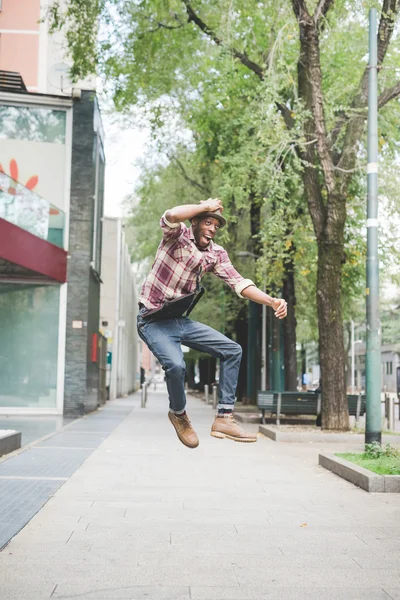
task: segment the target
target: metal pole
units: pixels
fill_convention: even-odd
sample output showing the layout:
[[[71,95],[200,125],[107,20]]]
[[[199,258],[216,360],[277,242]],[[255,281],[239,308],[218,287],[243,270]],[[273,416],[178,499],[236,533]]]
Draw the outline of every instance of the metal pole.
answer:
[[[274,392],[282,391],[281,382],[281,359],[280,329],[280,325],[278,319],[274,316],[272,316],[272,383],[271,387]]]
[[[262,372],[261,389],[266,391],[267,387],[267,336],[266,327],[267,319],[266,321],[267,315],[267,309],[266,305],[262,305]]]
[[[209,402],[209,385],[207,384],[204,385],[205,402],[207,405]]]
[[[147,382],[145,382],[142,384],[141,397],[141,407],[144,408],[146,407],[147,399]]]
[[[256,372],[257,350],[257,330],[258,308],[257,304],[249,300],[248,307],[248,336],[247,359],[247,397],[251,403],[256,401]]]
[[[212,403],[213,409],[216,409],[218,403],[217,398],[217,385],[213,385],[212,388]]]
[[[379,271],[378,248],[378,202],[377,198],[378,182],[378,135],[377,76],[377,9],[371,9],[369,13],[369,68],[368,91],[368,154],[367,177],[367,277],[366,300],[367,326],[366,371],[366,418],[365,443],[381,442],[381,404],[380,400],[381,388],[381,349],[379,313]]]
[[[354,336],[355,338],[354,331],[354,322],[355,321],[351,320],[351,393],[354,394],[355,392],[355,351]]]
[[[393,396],[389,394],[388,401],[388,428],[390,431],[394,431],[394,423],[395,419],[394,410],[394,401]]]

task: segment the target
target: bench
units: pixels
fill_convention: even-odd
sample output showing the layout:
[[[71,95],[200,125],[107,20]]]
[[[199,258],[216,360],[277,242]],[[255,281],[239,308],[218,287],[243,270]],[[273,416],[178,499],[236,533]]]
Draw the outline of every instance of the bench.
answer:
[[[259,391],[257,395],[257,404],[262,413],[262,423],[265,424],[265,413],[268,412],[272,414],[276,414],[276,424],[280,425],[280,415],[307,415],[320,416],[321,412],[321,395],[314,392],[303,392],[285,391],[281,392],[267,391]],[[357,394],[347,395],[349,410],[349,415],[356,416],[356,422],[361,415],[365,414],[365,395]]]

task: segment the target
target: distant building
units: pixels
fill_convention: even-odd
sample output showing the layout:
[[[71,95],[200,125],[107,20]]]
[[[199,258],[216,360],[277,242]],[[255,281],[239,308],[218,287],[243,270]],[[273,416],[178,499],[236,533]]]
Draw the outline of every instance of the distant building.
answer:
[[[70,65],[65,58],[65,39],[63,33],[49,34],[49,24],[45,17],[48,6],[52,4],[52,0],[1,0],[0,21],[1,40],[0,53],[0,70],[4,70],[19,73],[22,77],[29,92],[60,95],[65,94],[71,95],[72,85],[68,74]],[[86,89],[96,90],[96,78],[92,76],[76,84],[77,89]],[[65,6],[68,0],[62,0],[60,4]]]
[[[108,339],[107,384],[110,399],[114,399],[136,390],[140,384],[138,358],[138,348],[136,328],[137,304],[136,283],[121,219],[105,217],[103,221],[102,278],[100,317],[100,331]]]
[[[400,393],[400,343],[398,344],[392,344],[382,345],[381,350],[381,390],[389,392],[396,393]],[[355,346],[355,380],[357,389],[365,389],[365,355],[366,349],[365,344],[360,344]]]

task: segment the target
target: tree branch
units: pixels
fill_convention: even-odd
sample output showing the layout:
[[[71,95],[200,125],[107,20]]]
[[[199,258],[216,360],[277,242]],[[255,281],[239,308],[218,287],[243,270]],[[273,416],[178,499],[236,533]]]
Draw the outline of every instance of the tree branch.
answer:
[[[311,111],[313,119],[313,127],[310,122],[309,140],[316,137],[317,143],[318,158],[324,175],[325,184],[329,195],[335,191],[335,179],[333,159],[329,147],[324,112],[324,100],[322,86],[322,78],[318,30],[312,18],[309,14],[304,0],[292,0],[293,9],[299,23],[301,49],[298,68],[302,71],[301,84],[301,90],[298,86],[307,109]]]
[[[390,43],[397,14],[399,10],[399,0],[384,0],[383,3],[377,38],[378,38],[378,46],[377,50],[378,58],[378,65],[382,64]]]
[[[318,6],[317,7],[314,13],[313,18],[315,25],[317,26],[321,20],[322,19],[324,18],[333,4],[335,0],[319,0]]]
[[[293,128],[295,123],[295,119],[292,116],[291,111],[286,105],[279,102],[275,102],[275,103],[283,118],[287,127],[289,130]]]
[[[189,183],[194,187],[198,188],[201,192],[208,194],[209,190],[204,186],[190,177],[188,175],[184,167],[180,161],[176,156],[172,155],[168,155],[169,160],[174,160],[178,166],[185,180]]]
[[[299,23],[300,24],[301,24],[306,21],[310,21],[310,15],[307,8],[305,1],[306,0],[292,0],[292,4],[295,15]]]
[[[396,98],[400,96],[400,82],[397,83],[397,84],[389,88],[387,88],[379,95],[378,100],[378,108],[381,108],[391,100]]]
[[[156,28],[147,30],[141,34],[141,38],[142,37],[147,34],[156,32],[163,28],[170,30],[175,30],[183,27],[184,25],[173,26],[169,26],[165,24],[161,23],[157,23],[157,27]]]
[[[173,14],[174,18],[177,22],[178,20],[179,25],[168,25],[164,23],[158,21],[154,21],[154,19],[148,16],[143,17],[152,24],[155,24],[157,27],[154,29],[149,30],[145,33],[152,33],[157,31],[162,28],[164,28],[168,30],[173,30],[178,29],[183,27],[187,24],[186,23],[181,21],[178,16],[179,15]]]
[[[349,159],[346,155],[346,145],[348,142],[353,149],[351,152],[355,151],[354,145],[352,140],[348,139],[349,129],[349,123],[353,117],[355,119],[360,119],[360,115],[353,112],[352,108],[357,110],[366,108],[368,95],[368,77],[369,69],[367,65],[360,81],[359,90],[350,106],[349,110],[346,114],[342,114],[334,126],[332,132],[332,141],[335,142],[344,124],[348,123],[348,130],[346,134],[344,146],[344,151],[339,162],[339,166],[343,166],[345,170],[352,171],[353,165],[343,163]],[[384,0],[379,24],[377,37],[378,65],[382,64],[388,49],[392,35],[395,21],[400,7],[400,0]],[[385,100],[386,96],[383,97],[384,91],[381,95],[385,101],[383,105],[397,95],[389,97]],[[352,127],[352,136],[355,131]]]
[[[264,73],[263,68],[248,57],[246,53],[241,53],[233,47],[226,47],[222,39],[218,37],[214,31],[196,14],[188,0],[182,0],[186,8],[188,16],[188,22],[192,22],[218,45],[225,48],[245,66],[251,70],[262,80],[264,79]]]

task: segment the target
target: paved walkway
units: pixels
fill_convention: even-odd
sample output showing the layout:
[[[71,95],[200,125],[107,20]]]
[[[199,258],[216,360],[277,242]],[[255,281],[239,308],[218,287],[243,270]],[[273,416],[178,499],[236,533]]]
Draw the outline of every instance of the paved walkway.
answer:
[[[148,407],[141,410],[139,394],[125,401],[133,404],[133,410],[93,452],[22,531],[0,552],[0,599],[5,600],[42,600],[52,598],[83,600],[355,600],[400,599],[400,498],[396,495],[368,494],[317,466],[318,449],[332,450],[328,445],[277,444],[262,437],[257,444],[241,444],[209,437],[209,430],[213,417],[212,409],[196,399],[189,400],[190,415],[200,437],[200,447],[195,450],[186,449],[179,443],[166,416],[166,394],[161,391],[149,395]]]

